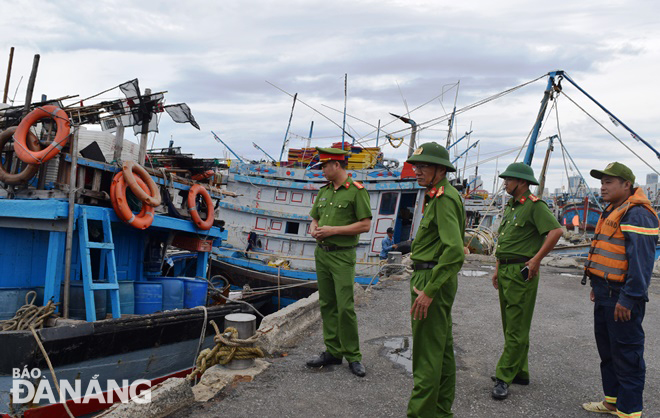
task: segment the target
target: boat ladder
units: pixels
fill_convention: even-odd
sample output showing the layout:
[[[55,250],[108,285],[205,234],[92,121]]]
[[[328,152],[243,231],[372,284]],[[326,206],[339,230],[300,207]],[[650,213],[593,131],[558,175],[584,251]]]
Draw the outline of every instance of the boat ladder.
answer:
[[[113,318],[121,318],[120,308],[119,287],[117,279],[115,252],[111,228],[111,223],[108,211],[104,210],[100,212],[89,212],[83,207],[77,220],[78,224],[80,254],[81,258],[82,276],[87,322],[96,322],[96,316],[94,296],[94,291],[108,291],[111,300],[112,314]],[[90,241],[88,220],[98,220],[102,222],[103,241]],[[101,253],[99,268],[98,281],[93,281],[91,258],[91,249],[99,249]],[[106,276],[107,269],[107,281]]]

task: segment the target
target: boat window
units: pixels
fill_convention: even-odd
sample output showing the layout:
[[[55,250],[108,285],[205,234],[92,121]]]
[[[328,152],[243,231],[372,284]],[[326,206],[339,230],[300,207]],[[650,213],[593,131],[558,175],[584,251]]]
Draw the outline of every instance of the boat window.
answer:
[[[398,194],[397,192],[389,192],[387,193],[383,193],[381,197],[381,201],[379,211],[379,215],[393,215],[396,211],[396,206]]]
[[[301,225],[297,222],[286,222],[286,226],[285,233],[288,234],[293,234],[297,235],[299,232],[299,225]]]

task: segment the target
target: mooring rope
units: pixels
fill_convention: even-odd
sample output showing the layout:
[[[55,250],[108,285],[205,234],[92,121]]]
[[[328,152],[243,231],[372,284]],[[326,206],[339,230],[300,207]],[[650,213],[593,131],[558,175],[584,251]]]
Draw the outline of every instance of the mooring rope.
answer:
[[[36,291],[29,291],[26,295],[25,300],[26,304],[19,308],[13,318],[6,320],[0,322],[1,330],[5,331],[28,330],[32,327],[39,329],[43,328],[44,323],[54,312],[58,304],[56,304],[51,300],[44,306],[39,307],[34,304],[37,296]],[[31,300],[29,300],[29,296],[33,296]]]
[[[226,328],[224,333],[220,333],[219,328],[213,320],[209,322],[214,328],[216,335],[214,338],[215,346],[211,349],[209,348],[202,350],[197,358],[195,367],[191,373],[187,376],[187,381],[192,381],[198,374],[202,374],[209,368],[217,364],[224,365],[233,360],[244,360],[264,357],[264,353],[260,348],[251,346],[259,339],[258,333],[247,339],[238,339],[238,332],[235,328],[231,327]]]

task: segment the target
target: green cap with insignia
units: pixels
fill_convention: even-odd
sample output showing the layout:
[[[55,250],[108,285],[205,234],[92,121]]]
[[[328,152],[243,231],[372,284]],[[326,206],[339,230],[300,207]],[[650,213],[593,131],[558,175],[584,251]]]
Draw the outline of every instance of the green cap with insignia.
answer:
[[[319,162],[322,163],[329,161],[344,161],[346,157],[351,153],[348,151],[336,148],[327,148],[315,147],[319,154]]]
[[[406,162],[411,164],[422,163],[427,163],[441,165],[447,168],[447,172],[455,172],[456,170],[449,159],[449,152],[442,146],[434,142],[429,142],[420,145],[406,161]]]
[[[625,180],[630,181],[633,185],[635,182],[635,176],[630,168],[623,164],[618,162],[613,162],[608,164],[604,170],[596,170],[594,169],[590,171],[591,176],[595,178],[600,179],[605,175],[616,177],[619,177]]]
[[[504,172],[499,175],[500,178],[507,178],[505,177],[521,179],[528,181],[531,185],[539,185],[539,183],[536,179],[532,167],[522,162],[513,163],[508,166]]]

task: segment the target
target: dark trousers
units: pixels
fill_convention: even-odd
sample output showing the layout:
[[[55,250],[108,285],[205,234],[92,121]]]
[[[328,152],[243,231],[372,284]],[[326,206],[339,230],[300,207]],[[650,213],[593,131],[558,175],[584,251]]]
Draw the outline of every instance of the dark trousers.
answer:
[[[640,301],[635,304],[631,313],[631,320],[626,322],[614,321],[614,307],[619,293],[615,293],[606,300],[596,299],[594,311],[595,338],[601,361],[600,365],[603,390],[607,401],[616,405],[618,410],[626,414],[633,414],[643,411],[643,402],[642,398],[645,380],[645,363],[643,357],[645,336],[642,324],[645,312],[645,302]]]

